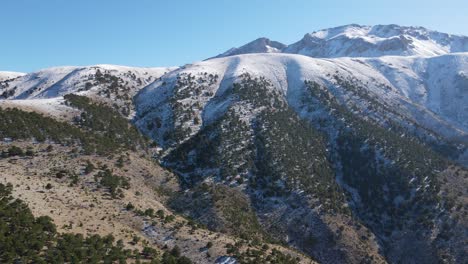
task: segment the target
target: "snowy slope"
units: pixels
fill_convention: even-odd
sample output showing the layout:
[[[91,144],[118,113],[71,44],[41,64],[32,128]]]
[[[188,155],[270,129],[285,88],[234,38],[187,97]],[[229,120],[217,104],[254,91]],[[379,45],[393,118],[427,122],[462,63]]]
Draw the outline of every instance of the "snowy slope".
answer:
[[[349,106],[355,106],[361,109],[363,115],[369,115],[378,120],[383,120],[391,113],[383,112],[368,112],[369,103],[362,98],[358,98],[337,83],[334,76],[338,76],[364,88],[371,97],[375,99],[388,110],[393,111],[392,118],[403,125],[409,122],[417,124],[446,137],[466,137],[468,130],[468,112],[466,101],[468,97],[467,81],[468,67],[468,52],[429,58],[417,57],[348,58],[324,59],[316,59],[300,55],[282,54],[254,54],[235,56],[205,61],[171,72],[158,81],[142,90],[136,98],[136,102],[140,127],[145,130],[145,124],[157,118],[170,122],[170,116],[174,115],[170,110],[169,102],[177,96],[181,105],[192,105],[196,102],[202,122],[199,126],[210,122],[223,113],[230,104],[230,99],[222,97],[244,71],[255,76],[264,77],[272,83],[275,88],[280,90],[292,107],[299,110],[301,106],[301,97],[305,90],[304,80],[311,80],[326,86],[343,102]],[[201,94],[186,93],[182,96],[174,95],[174,87],[181,76],[190,75],[194,81],[208,74],[219,76],[217,80],[209,85],[201,85]],[[191,124],[191,131],[196,132],[198,127]],[[174,126],[168,123],[168,127]]]
[[[399,93],[415,104],[422,106],[431,111],[440,117],[468,131],[468,53],[459,53],[427,58],[413,57],[402,59],[398,57],[383,57],[379,59],[367,59],[366,62],[379,70]]]
[[[65,104],[65,100],[61,97],[57,97],[53,98],[44,99],[8,100],[0,100],[0,108],[18,108],[27,111],[31,111],[54,117],[59,120],[68,121],[72,120],[72,118],[80,113],[80,111]]]
[[[18,72],[4,71],[0,71],[0,82],[7,80],[13,79],[22,76],[26,74],[24,73]]]
[[[348,25],[326,29],[307,34],[299,41],[290,45],[274,51],[279,52],[305,55],[312,57],[325,58],[348,57],[376,57],[392,55],[397,56],[435,56],[457,52],[468,52],[468,37],[448,34],[435,31],[420,27],[409,27],[394,25],[387,25],[365,26],[352,24]],[[265,48],[261,49],[258,46],[266,47],[266,44],[261,45],[258,40],[237,49],[232,49],[216,57],[222,57],[240,54],[272,52]]]
[[[468,37],[452,35],[430,30],[420,27],[406,27],[394,25],[360,26],[361,25],[350,25],[318,31],[310,34],[306,34],[302,40],[287,47],[283,52],[290,53],[301,54],[314,57],[376,57],[388,55],[404,55],[435,56],[455,52],[464,52],[468,51]]]
[[[123,115],[130,118],[134,115],[134,109],[132,101],[133,97],[140,89],[158,79],[159,77],[176,68],[141,68],[111,65],[95,65],[97,66],[75,67],[58,67],[46,69],[21,76],[15,79],[0,82],[0,99],[9,99],[22,100],[37,99],[30,104],[42,104],[37,101],[41,99],[62,98],[64,94],[75,93],[87,96],[106,103],[114,107]]]
[[[107,72],[113,76],[120,77],[127,83],[136,89],[140,88],[150,83],[172,69],[173,68],[141,68],[111,65],[97,65],[95,66],[78,67],[74,66],[58,67],[45,69],[40,71],[27,74],[9,82],[8,89],[3,86],[3,90],[15,90],[7,99],[53,98],[69,93],[87,90],[86,83],[92,80],[98,69],[103,73]],[[91,87],[93,91],[99,90],[102,86],[99,85]]]

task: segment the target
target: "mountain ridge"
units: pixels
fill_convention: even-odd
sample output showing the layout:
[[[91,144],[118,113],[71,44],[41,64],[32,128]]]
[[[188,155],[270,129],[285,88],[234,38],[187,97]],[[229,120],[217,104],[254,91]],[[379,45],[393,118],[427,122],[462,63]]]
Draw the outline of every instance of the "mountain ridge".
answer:
[[[275,87],[280,88],[282,93],[291,95],[292,92],[288,91],[288,87],[295,87],[306,79],[322,82],[330,82],[335,71],[358,78],[363,82],[370,84],[370,91],[379,93],[382,100],[393,101],[395,108],[401,99],[412,104],[415,111],[421,107],[428,107],[427,118],[431,118],[433,114],[441,111],[441,106],[435,104],[438,98],[432,99],[426,97],[433,92],[431,87],[424,86],[424,69],[420,66],[435,61],[454,68],[455,76],[460,72],[466,71],[468,54],[460,53],[429,58],[392,56],[380,58],[351,58],[319,59],[290,54],[253,54],[237,55],[230,58],[220,58],[194,64],[170,73],[165,76],[166,79],[159,82],[172,83],[180,72],[195,74],[206,72],[219,75],[220,92],[224,92],[228,80],[232,81],[243,72],[248,72],[252,74],[265,77],[273,82]],[[463,90],[460,90],[460,104],[454,104],[452,99],[448,99],[450,107],[459,107],[453,112],[462,113],[463,105]],[[467,132],[467,125],[463,121],[467,119],[462,117],[452,124],[459,127],[452,131],[464,130],[463,134]],[[401,65],[399,76],[406,76],[397,80],[392,74],[394,71],[386,69],[397,67],[394,65]],[[153,86],[158,88],[158,81],[141,91],[141,98],[147,98],[146,91],[151,90]],[[447,83],[446,92],[459,90]],[[390,90],[383,89],[381,85],[391,87]],[[447,114],[447,120],[455,117]],[[378,80],[379,84],[371,84]],[[207,121],[212,117],[206,116]],[[438,123],[437,118],[433,120]],[[438,73],[434,70],[433,74]],[[139,105],[143,107],[144,103]]]
[[[25,75],[26,73],[19,72],[5,71],[0,71],[0,81],[3,81],[19,77]]]
[[[231,49],[213,58],[236,55],[262,52],[276,52],[300,54],[312,57],[324,58],[347,57],[377,57],[389,55],[408,56],[414,55],[425,56],[433,56],[456,52],[464,52],[468,51],[468,37],[460,35],[449,34],[427,29],[423,27],[399,26],[394,24],[384,25],[367,26],[355,24],[341,26],[320,30],[305,34],[303,38],[297,42],[287,45],[282,44],[283,48],[279,50],[273,50],[269,49],[267,44],[270,40],[262,42],[254,41],[238,48]]]

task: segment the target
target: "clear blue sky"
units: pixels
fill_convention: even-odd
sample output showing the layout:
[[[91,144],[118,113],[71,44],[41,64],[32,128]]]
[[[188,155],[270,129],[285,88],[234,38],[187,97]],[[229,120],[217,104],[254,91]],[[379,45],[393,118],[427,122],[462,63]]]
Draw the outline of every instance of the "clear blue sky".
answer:
[[[417,0],[394,0],[390,1],[370,0],[329,0],[325,1],[303,0],[204,0],[169,1],[157,0],[0,0],[0,70],[22,71],[27,72],[58,65],[88,65],[101,63],[140,66],[165,66],[180,65],[204,59],[222,52],[234,46],[239,46],[257,38],[263,36],[288,44],[297,41],[306,33],[325,28],[353,23],[370,25],[377,24],[387,24],[418,25],[449,33],[468,35],[468,0],[423,1]]]

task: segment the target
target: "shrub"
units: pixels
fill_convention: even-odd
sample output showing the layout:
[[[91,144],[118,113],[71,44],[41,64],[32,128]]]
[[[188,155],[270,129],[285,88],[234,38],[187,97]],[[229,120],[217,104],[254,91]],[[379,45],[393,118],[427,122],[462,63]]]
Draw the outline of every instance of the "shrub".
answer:
[[[94,171],[95,167],[93,164],[94,163],[92,163],[88,160],[87,162],[86,160],[86,165],[84,171],[85,174],[88,174]]]
[[[10,146],[12,147],[8,148],[8,152],[9,156],[23,156],[24,154],[23,150],[19,147],[15,146]]]
[[[129,202],[126,206],[126,210],[129,211],[133,210],[135,208],[133,204]]]

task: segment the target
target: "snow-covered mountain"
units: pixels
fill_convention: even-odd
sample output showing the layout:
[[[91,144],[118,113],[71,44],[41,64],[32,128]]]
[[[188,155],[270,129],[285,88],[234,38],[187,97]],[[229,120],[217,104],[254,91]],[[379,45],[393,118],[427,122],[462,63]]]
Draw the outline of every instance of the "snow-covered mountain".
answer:
[[[361,259],[363,252],[375,252],[376,239],[358,240],[359,232],[351,227],[352,232],[334,238],[335,243],[327,244],[327,228],[331,226],[347,226],[349,222],[344,208],[350,208],[384,244],[387,260],[392,263],[416,261],[422,263],[431,263],[434,258],[412,253],[421,251],[434,252],[425,246],[435,244],[437,235],[419,235],[440,233],[437,223],[447,221],[438,199],[443,200],[438,180],[443,176],[438,173],[448,168],[441,156],[461,161],[467,153],[468,133],[466,109],[468,61],[468,52],[430,57],[391,56],[376,58],[340,58],[322,59],[293,54],[267,53],[235,55],[192,64],[164,75],[161,79],[146,87],[135,98],[136,109],[135,122],[141,131],[156,141],[163,149],[159,157],[162,164],[178,174],[188,194],[179,210],[210,225],[207,214],[211,209],[194,205],[206,204],[204,191],[195,191],[208,182],[218,182],[242,190],[249,196],[261,222],[265,224],[267,231],[310,254],[323,263],[360,263],[347,258]],[[440,247],[451,248],[454,257],[461,258],[461,239],[450,238],[448,243]],[[432,225],[421,224],[418,219],[424,214],[425,209]],[[402,254],[401,245],[411,245],[411,253]],[[307,243],[312,235],[321,243],[316,246]],[[326,228],[313,225],[317,222],[324,223]],[[360,243],[357,250],[349,241]],[[454,224],[453,229],[461,230],[463,226]],[[424,242],[420,244],[412,244],[415,240]],[[337,249],[347,255],[341,257]],[[183,205],[192,201],[194,206]]]
[[[18,72],[4,71],[0,71],[0,82],[3,81],[16,78],[22,76],[26,74],[24,73]]]
[[[17,75],[17,78],[6,80],[0,83],[0,98],[7,99],[46,99],[57,98],[70,93],[75,93],[97,98],[117,107],[121,112],[130,117],[133,113],[133,109],[132,98],[140,89],[156,80],[165,73],[175,69],[174,67],[160,68],[143,68],[112,65],[97,65],[81,67],[73,66],[58,67],[50,68],[22,75]],[[61,102],[61,100],[51,101],[46,102],[50,105],[53,102]],[[36,100],[35,105],[41,101]]]
[[[394,25],[387,25],[365,26],[353,24],[349,25],[326,29],[306,34],[300,41],[284,47],[276,46],[276,49],[269,49],[269,44],[258,40],[236,49],[232,49],[216,57],[221,57],[241,54],[265,52],[279,52],[296,54],[300,54],[312,57],[324,58],[347,57],[377,57],[390,55],[401,56],[434,56],[457,52],[468,52],[468,37],[443,33],[431,30],[421,27],[409,27]]]
[[[445,34],[418,27],[348,25],[307,34],[301,41],[288,46],[262,38],[207,60],[175,68],[140,68],[106,65],[52,68],[0,81],[0,104],[1,108],[14,107],[46,114],[63,121],[84,120],[79,111],[62,96],[71,93],[87,96],[112,106],[136,125],[140,132],[153,139],[158,147],[153,157],[178,176],[183,192],[171,195],[170,206],[210,228],[252,241],[266,237],[281,241],[306,253],[322,263],[456,263],[464,259],[464,237],[451,235],[463,232],[466,226],[466,179],[464,166],[468,166],[468,52],[467,37]]]
[[[143,90],[138,97],[136,103],[140,113],[149,113],[150,119],[156,118],[150,108],[167,108],[163,104],[172,100],[173,96],[171,92],[181,75],[189,75],[196,79],[206,76],[220,76],[208,83],[195,82],[201,91],[196,93],[191,92],[180,101],[187,107],[194,104],[198,105],[197,114],[202,121],[198,126],[211,122],[229,106],[230,100],[221,100],[235,81],[244,73],[266,78],[286,99],[293,108],[298,109],[305,88],[304,81],[308,80],[317,82],[328,87],[343,103],[359,107],[363,114],[383,121],[390,112],[386,111],[379,113],[369,109],[369,103],[363,97],[352,93],[338,83],[337,78],[345,79],[361,87],[365,93],[394,113],[393,118],[401,123],[410,121],[446,137],[453,138],[467,137],[468,129],[468,110],[466,102],[468,95],[468,53],[460,53],[427,58],[417,57],[347,58],[319,59],[289,54],[257,54],[243,55],[205,61],[169,73]],[[193,133],[199,129],[195,126]],[[165,120],[164,115],[160,119]],[[163,111],[162,115],[168,114]]]
[[[86,84],[94,81],[96,73],[99,71],[103,74],[107,73],[113,76],[121,78],[120,82],[124,82],[126,85],[137,89],[150,83],[165,73],[171,70],[171,68],[143,68],[110,65],[80,66],[67,66],[50,68],[27,74],[19,75],[20,77],[6,82],[1,86],[2,92],[8,93],[7,99],[15,99],[50,98],[60,96],[69,93],[74,93],[84,91],[101,89],[103,85]]]
[[[273,41],[267,38],[259,38],[238,48],[232,48],[225,52],[214,57],[215,58],[223,57],[242,54],[257,53],[279,53],[288,46],[277,41]]]

